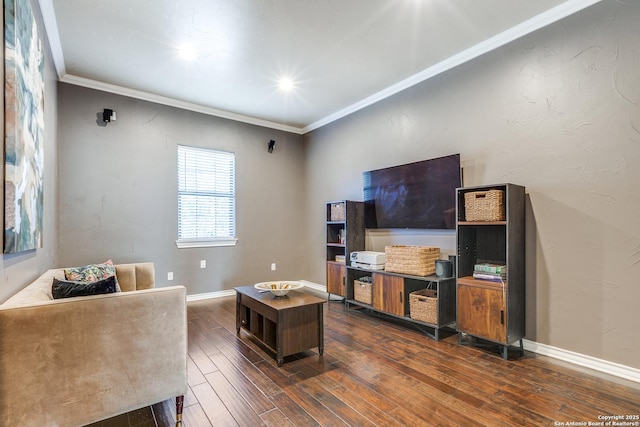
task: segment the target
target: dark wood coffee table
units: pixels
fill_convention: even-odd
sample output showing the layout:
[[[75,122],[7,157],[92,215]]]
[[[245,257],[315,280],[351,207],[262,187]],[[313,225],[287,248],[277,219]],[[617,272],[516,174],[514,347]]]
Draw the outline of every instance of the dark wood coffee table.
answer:
[[[284,357],[317,347],[320,355],[323,355],[324,345],[323,314],[323,305],[327,300],[303,292],[291,291],[284,297],[276,297],[270,292],[260,292],[252,286],[235,287],[237,293],[236,316],[236,322],[237,334],[243,328],[276,353],[277,366],[282,366]]]

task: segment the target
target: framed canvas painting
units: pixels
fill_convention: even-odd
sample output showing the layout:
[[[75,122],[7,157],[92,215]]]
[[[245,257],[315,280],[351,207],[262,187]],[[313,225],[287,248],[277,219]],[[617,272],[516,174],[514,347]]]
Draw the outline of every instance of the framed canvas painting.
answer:
[[[5,178],[4,253],[16,253],[42,247],[43,207],[43,175],[44,159],[43,153],[44,131],[44,58],[43,45],[32,10],[30,0],[4,0],[5,78],[4,92],[5,116],[4,140],[5,144]]]

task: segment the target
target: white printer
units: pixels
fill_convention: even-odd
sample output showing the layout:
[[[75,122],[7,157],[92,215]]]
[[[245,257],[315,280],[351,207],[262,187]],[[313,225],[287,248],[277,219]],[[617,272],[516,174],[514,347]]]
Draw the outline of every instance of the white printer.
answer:
[[[351,266],[365,269],[374,270],[384,270],[385,266],[385,252],[365,251],[355,251],[350,253]]]

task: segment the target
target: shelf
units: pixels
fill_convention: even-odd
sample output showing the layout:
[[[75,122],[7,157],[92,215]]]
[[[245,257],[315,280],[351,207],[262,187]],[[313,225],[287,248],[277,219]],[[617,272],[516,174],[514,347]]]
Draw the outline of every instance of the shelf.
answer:
[[[414,319],[409,316],[399,316],[391,313],[376,309],[371,305],[353,299],[349,299],[345,301],[348,310],[350,305],[354,305],[371,311],[380,315],[385,316],[412,324],[420,330],[420,326],[427,327],[434,330],[432,334],[430,331],[421,330],[421,331],[434,340],[439,341],[440,337],[440,329],[448,329],[455,330],[455,321],[440,325],[429,323]]]
[[[475,279],[471,276],[467,276],[463,277],[458,277],[457,281],[459,285],[464,285],[492,289],[503,290],[503,284],[504,282],[504,287],[508,286],[506,281],[502,282],[496,282],[488,280]]]
[[[509,183],[457,189],[457,225],[456,229],[457,263],[457,329],[460,337],[469,336],[498,343],[503,347],[502,356],[506,358],[508,345],[520,340],[521,349],[525,323],[524,301],[525,295],[525,219],[526,197],[524,187]],[[488,201],[468,206],[465,196],[472,192],[487,192],[493,190],[501,190],[503,200],[499,202],[501,215],[483,215],[478,217],[505,219],[498,221],[467,221],[468,208],[481,207],[494,212],[497,207]],[[508,270],[502,281],[477,279],[473,277],[475,265],[481,263],[493,263],[507,266]]]
[[[351,299],[346,301],[351,305],[355,305],[373,310],[381,314],[387,315],[392,317],[406,321],[409,321],[413,323],[417,323],[434,328],[439,328],[446,327],[452,324],[453,322],[450,324],[438,326],[437,324],[426,322],[419,320],[417,320],[409,316],[399,316],[392,313],[386,312],[379,310],[375,309],[372,305],[361,302],[361,301]]]
[[[482,226],[501,225],[507,225],[507,221],[458,221],[458,226]]]
[[[383,270],[374,270],[353,266],[349,266],[349,270],[361,271],[365,273],[382,273],[386,275],[392,276],[396,276],[411,279],[424,281],[431,282],[437,282],[445,280],[452,278],[450,277],[438,277],[435,275],[421,276],[417,276],[400,273],[390,272]]]
[[[356,305],[365,308],[377,311],[378,310],[375,310],[371,304],[368,304],[354,299],[345,300],[347,301],[345,302],[351,305]]]
[[[350,265],[350,254],[355,251],[363,251],[365,247],[364,208],[364,202],[345,200],[327,202],[326,207],[326,237],[325,241],[326,261],[326,283],[328,298],[333,294],[343,297],[347,296],[346,281],[346,266]]]

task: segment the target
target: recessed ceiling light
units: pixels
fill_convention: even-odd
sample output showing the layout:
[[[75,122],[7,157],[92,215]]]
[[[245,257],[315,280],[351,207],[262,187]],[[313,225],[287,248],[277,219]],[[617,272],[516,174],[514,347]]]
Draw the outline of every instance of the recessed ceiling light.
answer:
[[[287,92],[289,92],[293,90],[295,86],[295,85],[292,79],[288,77],[284,77],[279,80],[279,86],[280,90]]]
[[[178,49],[179,56],[186,60],[192,60],[196,58],[196,52],[194,48],[191,45],[187,44],[182,44]]]

